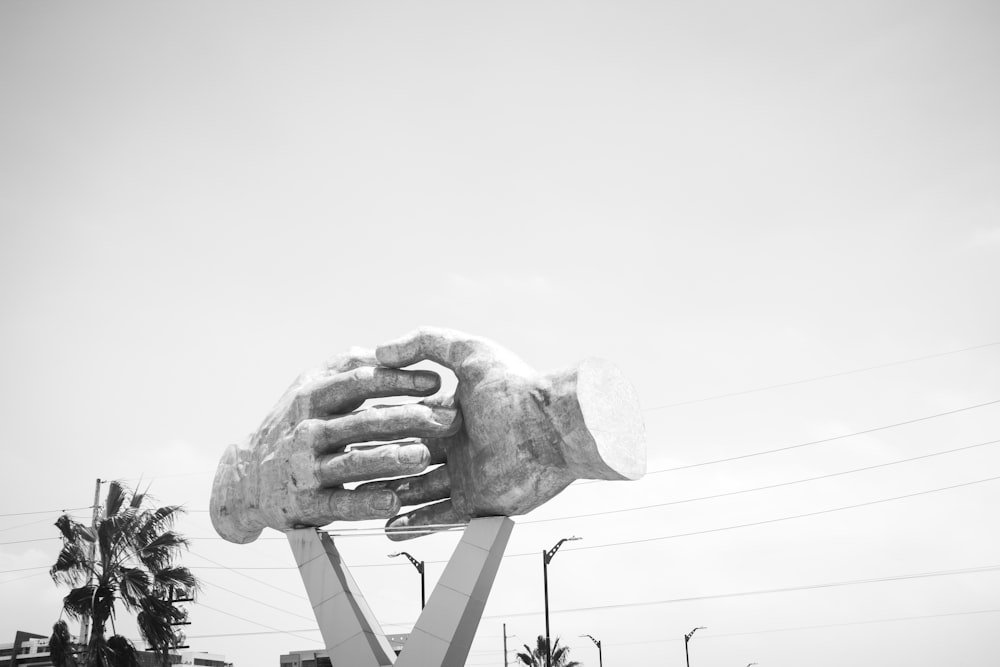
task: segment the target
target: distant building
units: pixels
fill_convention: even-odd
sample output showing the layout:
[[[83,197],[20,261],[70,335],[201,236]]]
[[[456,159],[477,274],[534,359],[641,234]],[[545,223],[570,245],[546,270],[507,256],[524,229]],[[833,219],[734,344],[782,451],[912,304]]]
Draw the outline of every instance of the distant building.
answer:
[[[280,667],[352,667],[345,665],[333,665],[326,650],[312,650],[308,651],[294,651],[280,656]],[[387,634],[386,637],[395,653],[399,655],[408,638],[408,633],[402,634]]]
[[[13,643],[0,643],[0,667],[52,667],[52,663],[49,658],[48,645],[48,636],[20,631],[16,631]]]
[[[17,630],[13,642],[0,644],[0,667],[53,667],[48,647],[49,637]],[[189,665],[203,667],[233,667],[232,663],[225,661],[225,655],[191,651],[170,652],[169,658],[171,665]],[[162,655],[150,651],[138,650],[139,663],[144,667],[160,667],[162,663]]]

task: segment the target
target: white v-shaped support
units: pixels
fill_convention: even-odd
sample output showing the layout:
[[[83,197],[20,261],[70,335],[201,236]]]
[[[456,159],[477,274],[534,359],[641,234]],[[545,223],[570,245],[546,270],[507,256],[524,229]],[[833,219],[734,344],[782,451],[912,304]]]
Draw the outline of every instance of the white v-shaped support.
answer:
[[[312,528],[289,531],[286,535],[295,557],[333,667],[383,667],[394,664],[398,667],[459,667],[464,666],[514,524],[508,517],[475,518],[470,522],[419,618],[402,652],[397,660],[385,635],[330,537]]]

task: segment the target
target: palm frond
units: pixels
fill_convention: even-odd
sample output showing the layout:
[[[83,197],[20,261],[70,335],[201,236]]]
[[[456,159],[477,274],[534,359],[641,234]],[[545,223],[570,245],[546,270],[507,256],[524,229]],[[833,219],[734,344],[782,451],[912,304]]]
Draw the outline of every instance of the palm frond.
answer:
[[[128,495],[128,490],[120,481],[114,480],[109,483],[104,514],[105,518],[109,518],[119,513]]]
[[[143,599],[150,594],[150,587],[151,581],[149,575],[143,570],[136,568],[123,568],[119,579],[119,583],[122,599],[128,607],[135,609],[139,607]]]
[[[157,536],[146,546],[138,550],[137,555],[142,563],[153,572],[170,566],[177,551],[182,547],[188,545],[188,541],[182,536],[172,531],[167,531]]]
[[[97,591],[94,585],[88,584],[72,589],[63,599],[63,608],[71,617],[79,619],[81,616],[90,614]]]
[[[75,585],[89,575],[91,571],[89,560],[82,546],[76,543],[66,543],[60,551],[55,562],[49,571],[50,576],[55,582],[70,585]]]
[[[166,506],[142,513],[139,526],[137,530],[137,542],[140,547],[148,544],[158,535],[172,528],[178,515],[185,511],[178,506]]]
[[[188,568],[180,566],[165,568],[155,571],[153,577],[156,584],[163,589],[175,588],[180,589],[187,593],[192,594],[200,589],[200,585],[197,579],[194,575]]]

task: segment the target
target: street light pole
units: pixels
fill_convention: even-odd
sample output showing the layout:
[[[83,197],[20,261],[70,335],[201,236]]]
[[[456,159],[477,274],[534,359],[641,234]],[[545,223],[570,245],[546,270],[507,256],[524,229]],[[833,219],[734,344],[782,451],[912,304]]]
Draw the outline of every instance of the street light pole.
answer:
[[[543,576],[545,621],[546,667],[551,667],[551,653],[550,630],[549,615],[548,592],[548,576],[547,574],[548,566],[555,554],[564,542],[583,539],[578,537],[574,536],[569,538],[564,538],[560,540],[550,549],[542,552],[543,560]]]
[[[389,554],[389,557],[405,556],[410,561],[420,574],[421,580],[421,603],[422,609],[426,606],[425,587],[425,565],[424,561],[419,561],[405,551],[392,554]]]
[[[688,648],[688,644],[691,638],[697,630],[702,629],[708,629],[704,626],[700,626],[693,629],[688,633],[684,635],[685,645],[685,649],[686,661],[687,667],[690,667],[689,653]]]
[[[602,650],[602,641],[598,640],[591,635],[586,634],[584,635],[580,635],[580,637],[588,637],[595,644],[598,649],[599,655],[599,667],[603,667]]]

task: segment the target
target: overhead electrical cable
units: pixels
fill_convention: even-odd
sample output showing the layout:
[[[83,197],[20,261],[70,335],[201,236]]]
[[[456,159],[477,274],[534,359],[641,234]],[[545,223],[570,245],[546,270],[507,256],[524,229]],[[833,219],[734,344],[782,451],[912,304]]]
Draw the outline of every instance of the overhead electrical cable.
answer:
[[[788,486],[857,473],[925,459],[1000,443],[1000,438],[975,444],[927,454],[859,468],[806,478],[777,483],[758,487],[666,502],[649,505],[559,517],[518,521],[518,525],[560,521],[638,511],[738,495]]]
[[[92,509],[92,506],[85,506],[83,507],[77,507],[65,509],[35,511],[12,513],[0,514],[0,518],[4,517],[21,516],[43,514],[59,514],[77,510],[88,509]]]
[[[31,578],[44,575],[47,572],[37,572],[35,573],[26,575],[2,581],[0,581],[0,585],[6,584]]]
[[[286,594],[287,595],[301,599],[308,599],[304,596],[293,593],[287,590],[243,573],[239,570],[246,569],[272,569],[293,570],[297,567],[292,567],[250,568],[239,568],[229,567],[196,552],[189,550],[190,553],[209,562],[222,569],[231,571],[245,578]],[[195,566],[189,566],[189,569],[215,569],[210,568]]]
[[[942,417],[980,408],[1000,403],[1000,399],[997,399],[974,405],[903,421],[821,439],[745,454],[664,469],[648,471],[647,475],[683,470],[739,460],[812,446],[908,425]]]
[[[3,532],[40,524],[51,520],[48,518],[40,519],[26,523],[0,528],[0,532]]]
[[[311,642],[319,641],[316,639],[302,636],[290,631],[283,631],[268,625],[254,621],[208,605],[202,602],[198,602],[198,607],[207,609],[259,626],[278,633],[286,634]]]
[[[982,573],[1000,571],[1000,564],[988,566],[916,573],[806,585],[707,595],[649,601],[619,603],[559,609],[553,609],[552,613],[570,613],[651,606],[771,594],[793,592],[898,581]],[[513,612],[483,616],[484,619],[496,619],[542,615],[543,611],[530,611],[528,612]]]
[[[310,621],[314,619],[288,610],[262,601],[257,598],[245,595],[216,583],[207,580],[203,577],[199,577],[199,582],[237,596],[263,606],[268,607],[299,618]]]
[[[885,363],[829,374],[817,376],[744,390],[714,395],[650,407],[644,410],[647,412],[722,399],[808,383],[910,363],[971,351],[977,350],[1000,345],[999,341],[974,346]]]
[[[48,569],[51,567],[47,565],[41,565],[43,566],[38,566],[0,571],[0,574],[4,574],[18,572],[29,571],[43,569]]]
[[[845,506],[830,508],[817,511],[747,523],[690,532],[604,544],[581,546],[564,549],[564,552],[579,551],[644,543],[707,534],[748,527],[752,527],[817,516],[847,510],[856,509],[899,500],[1000,480],[1000,475],[987,478],[886,498]],[[538,555],[533,552],[521,554],[514,554],[509,557]]]
[[[58,540],[61,538],[57,536],[50,537],[32,539],[15,541],[4,542],[0,542],[0,546],[16,544],[30,543],[37,542],[53,540]]]

